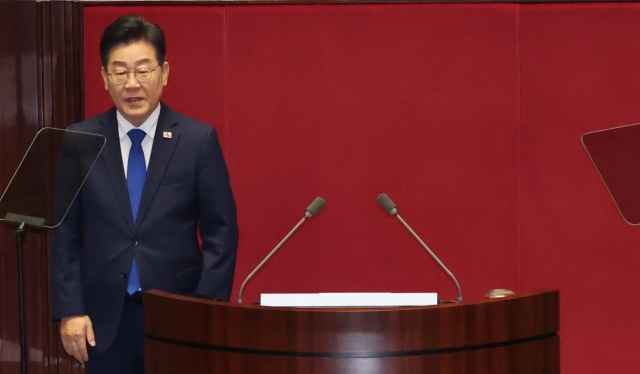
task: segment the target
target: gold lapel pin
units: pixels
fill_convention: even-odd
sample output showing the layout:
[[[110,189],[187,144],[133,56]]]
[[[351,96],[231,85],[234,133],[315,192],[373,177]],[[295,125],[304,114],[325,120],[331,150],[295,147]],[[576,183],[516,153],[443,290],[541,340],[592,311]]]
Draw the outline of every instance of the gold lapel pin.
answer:
[[[172,132],[165,132],[167,131],[163,132],[163,138],[171,139],[172,137]]]

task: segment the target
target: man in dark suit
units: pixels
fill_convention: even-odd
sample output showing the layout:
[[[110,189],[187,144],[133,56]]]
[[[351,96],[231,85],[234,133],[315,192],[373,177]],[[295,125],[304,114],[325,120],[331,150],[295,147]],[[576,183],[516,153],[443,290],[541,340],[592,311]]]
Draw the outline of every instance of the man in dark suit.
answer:
[[[62,224],[54,231],[51,255],[53,317],[61,319],[61,337],[66,351],[82,363],[86,361],[89,374],[144,373],[142,309],[141,291],[155,289],[175,293],[192,294],[229,301],[231,292],[238,239],[235,204],[225,163],[215,129],[175,112],[159,100],[168,81],[169,65],[165,60],[165,38],[159,27],[136,16],[124,16],[106,28],[101,40],[102,72],[105,87],[116,106],[106,112],[68,128],[77,131],[103,135],[106,139],[105,146]]]

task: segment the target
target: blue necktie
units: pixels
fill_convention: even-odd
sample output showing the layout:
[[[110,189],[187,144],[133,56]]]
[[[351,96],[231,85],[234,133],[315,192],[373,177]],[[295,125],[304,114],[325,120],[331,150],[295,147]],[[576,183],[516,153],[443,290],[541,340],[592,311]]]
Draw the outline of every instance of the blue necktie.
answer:
[[[141,143],[146,134],[143,130],[135,129],[128,132],[128,135],[131,140],[131,147],[128,160],[127,177],[127,181],[134,224],[136,220],[146,176],[146,165]],[[135,257],[134,258],[131,267],[127,285],[127,292],[130,294],[137,292],[141,286],[138,270]]]

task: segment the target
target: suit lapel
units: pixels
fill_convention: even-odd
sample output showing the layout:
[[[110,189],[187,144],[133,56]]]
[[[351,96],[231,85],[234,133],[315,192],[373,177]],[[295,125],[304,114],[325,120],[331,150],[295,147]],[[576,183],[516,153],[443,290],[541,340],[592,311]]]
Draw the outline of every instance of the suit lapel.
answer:
[[[102,155],[111,183],[119,205],[123,213],[125,220],[133,232],[134,224],[131,209],[131,205],[124,171],[116,114],[115,108],[105,113],[100,120],[104,127],[104,135],[106,139],[106,143]]]
[[[144,219],[158,188],[168,166],[174,150],[180,135],[176,132],[171,132],[171,128],[175,127],[178,123],[173,115],[173,111],[167,107],[163,102],[154,138],[153,145],[146,176],[145,183],[138,212],[138,216],[135,227],[136,232]],[[166,132],[170,132],[172,136],[168,137],[162,136]]]

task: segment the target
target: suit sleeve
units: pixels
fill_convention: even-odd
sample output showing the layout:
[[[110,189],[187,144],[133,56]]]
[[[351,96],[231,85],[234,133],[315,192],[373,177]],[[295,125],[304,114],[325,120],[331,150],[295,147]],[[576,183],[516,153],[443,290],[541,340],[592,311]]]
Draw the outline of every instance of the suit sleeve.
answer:
[[[52,308],[54,319],[60,319],[65,317],[85,315],[84,299],[82,283],[81,267],[82,243],[82,217],[81,204],[78,197],[72,205],[63,221],[53,232],[50,256]]]
[[[202,250],[203,260],[201,278],[196,290],[196,294],[213,298],[219,298],[225,301],[230,299],[233,282],[239,234],[238,230],[236,206],[230,183],[230,178],[215,129],[210,126],[204,139],[200,156],[198,168],[198,193],[199,231],[202,241]]]
[[[50,267],[52,306],[54,320],[72,316],[85,315],[84,299],[81,270],[83,219],[80,194],[74,199],[95,158],[88,159],[87,154],[84,149],[78,149],[79,145],[87,142],[87,134],[79,134],[72,132],[65,132],[65,137],[61,147],[56,173],[55,210],[55,222],[62,221],[53,231],[50,255]],[[94,143],[90,140],[89,148]]]

